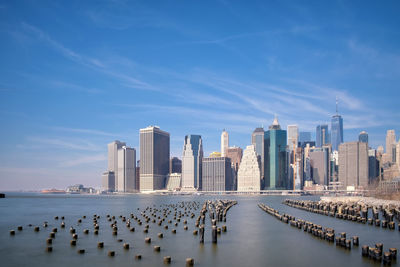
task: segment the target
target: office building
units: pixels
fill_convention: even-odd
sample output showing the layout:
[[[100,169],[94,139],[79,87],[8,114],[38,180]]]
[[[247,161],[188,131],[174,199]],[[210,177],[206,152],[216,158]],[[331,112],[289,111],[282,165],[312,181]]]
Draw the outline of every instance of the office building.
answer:
[[[317,147],[321,147],[329,143],[329,138],[328,125],[326,124],[322,124],[324,125],[318,125],[316,128],[316,139],[315,146]]]
[[[181,175],[183,174],[179,173],[172,173],[167,175],[166,184],[166,189],[170,191],[177,191],[181,189],[182,184]]]
[[[261,188],[261,181],[260,170],[256,152],[254,145],[251,145],[246,147],[244,151],[243,157],[239,167],[237,179],[237,191],[259,191]]]
[[[392,162],[396,162],[395,159],[395,154],[393,154],[393,151],[396,145],[396,139],[395,130],[387,130],[386,141],[386,152],[387,156],[386,157],[387,160],[386,161]]]
[[[315,184],[322,185],[329,185],[330,175],[330,150],[329,146],[325,146],[321,148],[316,148],[310,149],[309,155],[310,159],[310,164],[312,176],[312,180],[313,180]]]
[[[243,152],[242,148],[238,147],[229,147],[226,151],[226,157],[230,158],[232,166],[232,167],[236,173],[237,172],[242,158]]]
[[[180,160],[180,159],[176,157],[172,157],[170,160],[170,173],[182,173],[182,160]]]
[[[114,192],[115,190],[115,173],[112,171],[107,171],[102,174],[102,190],[108,192]]]
[[[365,189],[368,185],[369,176],[368,163],[368,147],[367,143],[355,142],[347,142],[339,145],[339,181],[344,188],[345,189],[354,188],[356,189],[360,187]]]
[[[187,189],[192,190],[196,189],[201,189],[201,168],[202,164],[203,152],[202,139],[200,135],[187,135],[185,137],[183,150],[182,163],[182,188],[183,190]]]
[[[127,146],[125,142],[121,142],[117,140],[108,144],[108,171],[110,171],[114,172],[115,180],[116,178],[115,184],[115,188],[118,188],[118,180],[117,182],[118,174],[118,150],[122,148],[123,146]]]
[[[336,113],[333,117],[332,115],[331,126],[331,137],[332,151],[338,151],[339,146],[342,142],[343,144],[343,120],[341,116],[338,112],[338,102],[336,99]]]
[[[151,191],[165,188],[164,187],[166,176],[169,172],[170,148],[170,133],[163,131],[158,126],[150,126],[140,130],[140,191]]]
[[[256,153],[260,167],[261,175],[262,178],[264,174],[264,136],[265,132],[263,127],[258,127],[260,128],[257,128],[253,131],[251,139],[251,143],[255,148]]]
[[[224,157],[225,157],[226,153],[227,148],[228,150],[229,144],[229,137],[228,132],[224,131],[226,130],[224,129],[221,135],[221,156]]]
[[[298,145],[299,134],[298,127],[297,125],[288,125],[287,128],[287,144],[289,148],[290,151],[294,150]]]
[[[118,170],[116,179],[117,181],[116,191],[121,192],[132,192],[136,191],[136,184],[135,186],[136,180],[136,149],[124,146],[118,150]]]
[[[361,133],[360,131],[359,138],[359,142],[368,143],[368,133],[364,131],[362,131]]]
[[[269,190],[280,189],[288,189],[287,162],[287,155],[286,150],[287,134],[285,130],[282,131],[277,118],[275,117],[273,124],[269,126],[269,130],[265,132],[264,141],[264,188]]]
[[[228,191],[232,190],[233,184],[233,172],[230,159],[225,157],[217,157],[213,158],[203,158],[202,165],[202,191]]]
[[[369,179],[369,183],[373,183],[375,181],[379,178],[379,161],[377,155],[377,151],[374,149],[369,149],[368,152],[368,168],[369,172],[368,173]]]

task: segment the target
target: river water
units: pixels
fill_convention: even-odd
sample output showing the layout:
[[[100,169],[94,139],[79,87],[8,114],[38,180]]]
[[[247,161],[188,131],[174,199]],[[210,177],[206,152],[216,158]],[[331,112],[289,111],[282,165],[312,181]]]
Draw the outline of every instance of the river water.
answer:
[[[230,195],[210,196],[116,195],[48,195],[21,193],[9,193],[5,199],[0,199],[0,252],[1,266],[164,266],[163,256],[172,256],[171,266],[185,266],[185,258],[193,258],[196,266],[325,266],[378,266],[382,265],[361,256],[361,245],[372,246],[379,242],[384,243],[384,252],[393,247],[400,249],[400,233],[397,229],[397,221],[395,231],[307,212],[286,206],[281,203],[287,197],[279,196],[234,196]],[[175,204],[182,201],[197,201],[202,204],[206,199],[231,199],[239,202],[228,211],[226,226],[228,231],[218,236],[218,244],[212,244],[208,215],[206,220],[205,243],[199,245],[199,237],[193,235],[195,219],[184,217],[176,228],[171,223],[168,230],[150,222],[149,234],[143,233],[145,223],[141,226],[134,222],[135,232],[131,233],[119,219],[118,224],[118,236],[113,236],[110,224],[106,219],[106,214],[129,217],[130,212],[140,216],[138,208],[143,209],[148,206],[168,204]],[[284,213],[328,227],[334,228],[336,233],[347,232],[348,238],[356,234],[360,239],[360,246],[347,250],[336,246],[282,222],[258,208],[257,203],[264,203]],[[53,227],[57,227],[58,231],[52,245],[53,253],[46,252],[46,241]],[[70,225],[76,229],[79,237],[76,248],[70,246],[71,235],[69,232]],[[100,215],[99,223],[100,227],[99,235],[93,235],[92,214]],[[65,229],[60,228],[61,220],[55,220],[54,216],[65,216]],[[183,219],[188,219],[189,230],[184,231]],[[161,245],[161,252],[153,252],[153,245]],[[116,257],[107,257],[108,250],[115,250]],[[76,221],[84,215],[88,216],[80,225]],[[121,245],[126,242],[132,247],[126,251]],[[152,243],[148,244],[144,242],[145,237],[152,237]],[[98,249],[96,244],[104,241],[104,249]],[[156,237],[159,232],[165,233],[163,240]],[[40,226],[40,232],[34,232],[33,226]],[[91,230],[87,236],[82,233],[85,228]],[[16,230],[15,237],[9,234],[10,229]],[[85,254],[78,254],[77,249],[85,249]],[[23,231],[16,231],[19,224],[24,227]],[[135,259],[136,254],[142,254],[142,260]],[[42,227],[44,221],[48,222],[48,228]],[[172,228],[178,229],[176,234],[171,233]],[[302,197],[309,199],[318,199],[318,197]],[[117,239],[123,239],[123,243],[118,242]]]

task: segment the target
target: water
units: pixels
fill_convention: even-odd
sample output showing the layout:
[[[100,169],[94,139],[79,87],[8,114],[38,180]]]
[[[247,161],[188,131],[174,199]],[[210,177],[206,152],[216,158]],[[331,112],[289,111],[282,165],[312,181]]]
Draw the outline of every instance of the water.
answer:
[[[235,199],[239,203],[229,210],[226,223],[228,231],[219,235],[217,245],[211,244],[211,232],[208,216],[204,245],[199,245],[199,237],[192,234],[194,228],[194,220],[184,217],[177,227],[170,225],[168,230],[151,222],[148,235],[143,233],[145,223],[141,226],[133,222],[136,231],[132,234],[119,219],[118,222],[118,236],[112,236],[112,230],[105,214],[118,215],[125,215],[128,219],[130,212],[139,215],[137,208],[193,200],[202,202],[207,199],[219,199],[215,196],[166,196],[144,195],[110,196],[55,195],[23,194],[13,193],[0,200],[0,250],[1,266],[133,266],[163,266],[163,256],[172,256],[172,266],[184,266],[186,257],[194,258],[195,266],[347,266],[381,265],[370,260],[361,257],[361,245],[373,245],[379,242],[384,243],[384,251],[391,247],[400,248],[400,232],[357,223],[345,221],[292,208],[280,203],[286,197],[274,196],[221,196],[220,199]],[[283,223],[257,207],[260,201],[284,213],[328,227],[334,228],[336,233],[347,232],[348,237],[355,235],[360,236],[360,247],[354,247],[349,251]],[[57,227],[58,231],[52,245],[53,253],[45,252],[47,238],[53,227]],[[76,228],[79,236],[77,247],[71,247],[69,242],[72,238],[68,231],[71,224]],[[93,235],[92,214],[101,215],[99,236]],[[60,229],[61,220],[55,221],[53,216],[65,216],[66,229]],[[153,252],[153,245],[161,245],[161,253]],[[84,215],[88,216],[79,227],[76,221]],[[189,231],[185,231],[182,223],[184,219],[188,220]],[[40,232],[36,233],[28,224],[40,226]],[[131,249],[127,251],[121,246],[125,242],[131,244]],[[108,250],[114,250],[117,255],[112,258],[107,256]],[[105,243],[104,249],[98,249],[96,244],[101,241]],[[143,240],[148,236],[152,238],[152,244],[146,244]],[[76,253],[79,248],[86,249],[85,255]],[[138,261],[133,257],[137,254],[142,254],[142,260]],[[159,232],[165,233],[163,240],[156,237]],[[41,226],[45,220],[50,224],[46,229]],[[20,232],[16,230],[18,225],[23,225],[24,230]],[[85,228],[90,230],[89,236],[82,233]],[[9,234],[11,228],[17,231],[15,236]],[[171,234],[172,227],[177,229],[177,234]],[[119,243],[116,239],[124,239],[123,243]]]

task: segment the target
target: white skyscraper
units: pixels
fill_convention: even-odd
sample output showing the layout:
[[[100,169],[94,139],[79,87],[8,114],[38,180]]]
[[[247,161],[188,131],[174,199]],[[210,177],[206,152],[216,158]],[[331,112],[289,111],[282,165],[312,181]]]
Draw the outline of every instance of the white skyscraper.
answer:
[[[131,192],[135,191],[136,177],[136,149],[124,146],[118,150],[118,173],[116,178],[117,182],[116,191],[121,192]]]
[[[221,135],[221,157],[225,157],[226,155],[226,150],[228,149],[229,145],[229,137],[228,132],[224,131],[226,130],[224,129]]]
[[[239,166],[238,175],[238,180],[237,191],[259,191],[261,188],[261,178],[259,165],[256,152],[254,145],[248,145],[245,150],[241,162]]]
[[[188,190],[201,189],[201,175],[203,152],[202,143],[202,139],[200,135],[186,135],[185,138],[182,160],[182,190]]]
[[[110,143],[108,145],[108,171],[110,171],[114,172],[115,178],[115,188],[117,191],[118,183],[117,179],[118,175],[118,149],[123,148],[121,147],[126,146],[126,143],[125,142],[121,142],[117,140]]]
[[[393,149],[396,145],[396,139],[395,130],[387,130],[386,141],[386,157],[387,161],[392,162],[393,162],[394,157],[393,152],[394,149]]]
[[[287,128],[287,143],[291,152],[294,148],[295,145],[297,148],[298,142],[298,138],[299,134],[298,127],[297,125],[288,125]]]

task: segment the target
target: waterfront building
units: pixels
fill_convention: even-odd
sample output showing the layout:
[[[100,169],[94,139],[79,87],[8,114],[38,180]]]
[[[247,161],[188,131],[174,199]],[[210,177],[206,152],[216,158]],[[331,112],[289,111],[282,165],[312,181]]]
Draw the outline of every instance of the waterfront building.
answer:
[[[182,163],[182,189],[197,190],[201,188],[201,167],[203,155],[202,139],[200,135],[187,135],[185,137],[183,150]]]
[[[396,137],[395,130],[387,130],[386,141],[386,152],[387,156],[385,157],[386,161],[391,162],[397,162],[393,159],[395,159],[395,154],[393,154],[393,150],[395,150],[396,142]]]
[[[230,159],[225,157],[216,157],[212,158],[211,157],[207,158],[203,158],[202,165],[202,191],[228,191],[232,190],[233,184],[233,172]]]
[[[229,136],[228,132],[225,131],[225,128],[221,134],[221,156],[224,157],[226,156],[226,150],[228,149],[229,145]]]
[[[297,140],[301,143],[303,142],[307,142],[311,141],[311,132],[300,132],[299,135],[299,140]]]
[[[253,131],[251,139],[251,143],[255,148],[258,160],[261,173],[261,178],[263,178],[264,172],[264,136],[265,132],[263,127],[258,127]]]
[[[281,189],[288,189],[287,162],[286,144],[287,138],[287,134],[285,130],[281,130],[277,117],[276,116],[271,126],[269,126],[269,130],[265,132],[264,139],[264,188],[268,190]]]
[[[343,120],[341,116],[338,112],[338,102],[336,99],[336,113],[333,117],[332,115],[331,126],[331,137],[332,151],[338,151],[339,146],[342,142],[343,144]]]
[[[121,192],[132,192],[136,191],[136,184],[135,186],[136,179],[136,149],[124,146],[118,150],[118,170],[116,180],[117,182],[116,191]]]
[[[112,171],[107,171],[102,174],[102,190],[106,191],[107,192],[114,192],[115,190],[115,173]]]
[[[374,149],[369,149],[368,152],[368,170],[369,176],[368,174],[369,182],[370,184],[377,180],[379,176],[379,163],[377,151]]]
[[[181,189],[182,184],[182,180],[181,178],[182,174],[180,173],[172,173],[167,175],[166,184],[166,189],[170,191],[177,191]]]
[[[321,147],[329,143],[329,138],[328,125],[326,124],[321,124],[323,125],[318,125],[316,128],[316,139],[315,146],[317,147]]]
[[[339,181],[344,188],[356,188],[360,187],[365,188],[368,186],[368,176],[369,178],[368,169],[368,147],[367,143],[355,142],[348,142],[342,143],[339,147]]]
[[[172,157],[170,160],[170,173],[182,173],[182,160],[180,160],[180,159],[176,157]]]
[[[289,148],[290,151],[294,150],[298,145],[299,133],[298,126],[296,125],[288,125],[287,128],[287,144]]]
[[[140,129],[140,191],[150,191],[162,189],[164,188],[166,175],[169,174],[170,146],[170,133],[163,131],[157,126],[150,126],[146,128]]]
[[[324,146],[321,148],[312,148],[309,153],[312,177],[312,181],[313,180],[315,184],[328,186],[330,181],[330,147],[328,146]]]
[[[116,189],[118,186],[118,180],[117,182],[118,174],[118,150],[122,148],[122,147],[127,145],[126,144],[125,142],[121,142],[118,140],[116,140],[108,144],[108,171],[110,171],[114,172],[114,175],[116,180],[114,184]]]
[[[246,147],[244,151],[243,157],[238,170],[237,183],[237,191],[258,191],[262,188],[260,186],[261,181],[260,170],[256,152],[254,145],[251,145]]]
[[[361,142],[368,143],[369,139],[368,141],[368,133],[364,131],[362,131],[361,133],[360,131],[359,138],[359,142]]]

